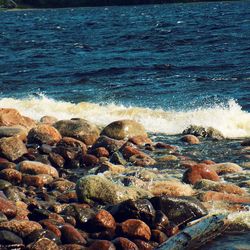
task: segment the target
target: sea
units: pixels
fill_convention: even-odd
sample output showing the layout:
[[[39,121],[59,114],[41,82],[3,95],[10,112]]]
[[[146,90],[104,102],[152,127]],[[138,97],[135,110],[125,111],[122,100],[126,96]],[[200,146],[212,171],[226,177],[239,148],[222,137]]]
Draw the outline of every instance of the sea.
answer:
[[[21,11],[0,11],[0,108],[17,108],[22,114],[38,120],[45,115],[54,116],[59,119],[67,119],[78,117],[86,119],[100,126],[104,126],[115,120],[124,119],[132,119],[141,122],[153,138],[179,145],[188,154],[191,149],[193,159],[200,160],[205,157],[219,162],[228,161],[240,164],[248,159],[245,155],[240,154],[240,141],[250,137],[250,1],[232,1],[226,2],[184,3],[153,5],[93,7],[81,8],[20,10]],[[180,144],[178,135],[190,125],[196,125],[215,128],[223,134],[226,140],[222,142],[204,142],[200,148],[184,147]],[[224,236],[206,249],[250,249],[250,232],[241,233]],[[231,180],[236,183],[250,180],[249,171],[242,177],[233,176]],[[243,217],[250,227],[250,214]]]

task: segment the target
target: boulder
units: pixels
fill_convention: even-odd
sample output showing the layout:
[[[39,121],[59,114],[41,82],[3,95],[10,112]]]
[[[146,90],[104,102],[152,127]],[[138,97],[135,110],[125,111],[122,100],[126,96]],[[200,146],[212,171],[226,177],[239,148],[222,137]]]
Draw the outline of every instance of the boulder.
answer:
[[[49,165],[44,164],[39,162],[31,161],[22,161],[18,166],[19,171],[26,174],[36,175],[41,174],[46,174],[52,176],[53,178],[57,178],[59,177],[58,172],[55,168]]]
[[[218,175],[215,170],[211,169],[210,166],[209,166],[205,164],[198,164],[192,166],[184,172],[183,179],[183,181],[189,184],[194,184],[199,181],[203,179],[208,179],[214,181],[219,181],[220,179]]]
[[[154,144],[153,143],[151,139],[146,136],[148,135],[137,135],[139,136],[134,136],[129,139],[129,143],[130,142],[138,146],[145,146],[146,144],[150,145]]]
[[[134,239],[140,239],[144,240],[149,241],[151,237],[151,231],[148,225],[142,221],[137,219],[129,219],[121,223],[121,228],[122,234],[126,237]]]
[[[19,158],[28,152],[26,147],[25,145],[20,138],[16,137],[11,137],[7,138],[4,138],[0,139],[0,154],[8,159],[8,160],[13,161],[17,160]]]
[[[15,136],[22,140],[22,141],[26,141],[28,132],[24,127],[20,126],[15,126],[11,127],[5,126],[1,126],[0,129],[0,138],[7,137],[11,137]]]
[[[199,144],[200,142],[200,140],[194,135],[189,134],[184,136],[181,138],[181,141],[185,142],[189,144]]]
[[[28,186],[40,187],[40,188],[52,182],[53,181],[53,177],[51,175],[45,174],[29,175],[25,175],[24,173],[23,177],[22,182]]]
[[[88,250],[116,250],[116,248],[113,243],[107,240],[96,240],[89,246]]]
[[[168,180],[164,181],[158,181],[154,182],[149,186],[149,190],[153,195],[157,196],[161,195],[178,196],[191,196],[195,193],[193,189],[190,185],[186,184],[184,184],[176,180]]]
[[[108,171],[112,172],[114,174],[119,174],[125,172],[126,168],[122,165],[115,165],[109,162],[110,161],[106,161],[102,163],[100,167],[99,166],[96,172],[97,173],[102,173]]]
[[[88,145],[91,145],[96,141],[99,136],[100,131],[99,130],[97,126],[84,119],[73,119],[69,120],[62,120],[55,123],[54,126],[60,133],[63,137],[72,137],[83,142]]]
[[[16,213],[17,213],[17,209],[15,204],[14,203],[14,202],[8,200],[1,197],[0,198],[0,212],[4,214],[8,217],[13,217],[11,218],[15,217]]]
[[[86,244],[86,241],[82,235],[76,228],[71,225],[67,224],[66,224],[62,226],[60,230],[61,230],[62,236],[61,235],[62,243],[65,244]]]
[[[168,219],[176,224],[181,224],[185,222],[200,218],[201,217],[207,215],[208,211],[207,210],[202,204],[200,201],[193,197],[184,197],[186,196],[179,197],[161,196],[159,197],[154,197],[150,200],[156,210],[160,210],[166,215]]]
[[[152,196],[149,192],[140,189],[129,187],[125,187],[114,183],[103,176],[88,175],[79,179],[76,185],[76,190],[79,201],[83,201],[88,203],[93,201],[97,201],[105,204],[109,203],[110,204],[116,204],[125,200],[131,199],[134,200],[144,197]]]
[[[35,121],[27,117],[21,115],[18,111],[14,109],[4,108],[0,108],[0,126],[11,126],[20,125],[28,129],[29,129],[35,126]]]
[[[53,145],[60,141],[62,137],[61,136],[59,132],[53,126],[46,124],[40,124],[30,130],[28,134],[28,143],[32,143],[43,144]]]
[[[116,238],[112,241],[114,244],[116,248],[116,249],[127,250],[139,250],[139,249],[135,243],[126,238],[122,237],[117,237],[119,238]]]
[[[63,137],[57,144],[58,147],[73,148],[75,148],[80,149],[80,150],[84,156],[87,152],[87,146],[81,141],[74,138],[68,137]]]
[[[110,138],[106,136],[100,136],[97,140],[92,146],[92,150],[95,150],[97,148],[102,147],[106,148],[109,152],[111,154],[116,152],[124,145],[125,141],[123,140],[118,140]]]
[[[14,220],[13,218],[13,220],[5,222],[0,223],[0,229],[3,229],[8,230],[18,235],[22,238],[27,236],[34,231],[41,229],[42,229],[42,226],[38,223],[33,221],[25,220]]]
[[[119,140],[127,139],[132,137],[139,136],[146,136],[147,138],[147,134],[144,127],[139,123],[135,121],[131,120],[119,120],[121,121],[116,121],[111,123],[104,128],[101,133],[101,135],[105,135],[111,138],[113,138]]]
[[[46,124],[50,124],[51,125],[58,121],[59,120],[55,117],[51,116],[43,116],[42,118],[41,116],[40,122]]]
[[[221,140],[225,138],[224,137],[222,133],[216,129],[215,129],[211,127],[206,128],[201,126],[192,125],[190,126],[181,133],[186,135],[189,134],[197,136],[200,136],[205,138],[209,138],[217,140]]]
[[[0,240],[1,248],[5,249],[4,246],[5,245],[23,244],[23,242],[22,238],[21,238],[15,234],[9,231],[5,230],[0,230]]]
[[[8,181],[14,185],[20,184],[22,180],[22,175],[18,170],[12,169],[5,169],[0,171],[0,178],[5,180]]]
[[[28,249],[33,250],[39,250],[43,249],[54,250],[59,250],[59,248],[56,243],[52,240],[47,238],[41,238],[39,239],[34,243],[29,246],[28,245]]]

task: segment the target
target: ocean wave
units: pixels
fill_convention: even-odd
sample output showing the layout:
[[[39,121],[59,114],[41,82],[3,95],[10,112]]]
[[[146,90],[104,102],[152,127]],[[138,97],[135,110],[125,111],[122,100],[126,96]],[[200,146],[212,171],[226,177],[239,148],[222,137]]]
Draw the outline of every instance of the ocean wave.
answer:
[[[31,97],[26,99],[4,98],[0,99],[0,108],[15,108],[21,113],[34,119],[39,120],[42,116],[47,115],[54,116],[59,119],[82,118],[86,119],[100,126],[104,126],[115,120],[124,119],[132,119],[142,123],[149,132],[158,133],[164,133],[170,135],[180,134],[186,128],[190,125],[197,125],[207,127],[212,127],[218,129],[227,138],[239,138],[250,137],[250,113],[243,111],[240,105],[234,100],[229,100],[226,105],[220,105],[216,104],[209,107],[183,111],[144,108],[140,107],[128,107],[111,103],[112,104],[102,104],[86,102],[81,102],[76,104],[68,102],[60,101],[43,96]]]

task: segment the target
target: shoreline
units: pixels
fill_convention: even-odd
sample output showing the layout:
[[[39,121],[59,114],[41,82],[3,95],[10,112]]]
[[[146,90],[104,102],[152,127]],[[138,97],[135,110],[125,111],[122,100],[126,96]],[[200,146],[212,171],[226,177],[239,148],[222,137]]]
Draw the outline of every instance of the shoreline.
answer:
[[[63,120],[50,116],[44,116],[38,121],[22,115],[17,110],[2,108],[0,114],[0,187],[4,195],[0,197],[1,202],[0,211],[6,216],[0,220],[0,232],[5,235],[5,229],[13,233],[21,246],[39,249],[49,244],[56,249],[102,249],[106,246],[117,248],[125,243],[137,250],[143,246],[147,249],[163,249],[173,241],[179,243],[178,238],[193,231],[191,226],[205,228],[215,237],[223,232],[225,223],[229,225],[227,231],[250,231],[249,184],[249,162],[238,164],[231,162],[216,162],[203,153],[206,145],[212,156],[216,146],[220,148],[223,142],[228,147],[237,148],[236,155],[241,155],[242,159],[248,154],[249,140],[238,141],[227,143],[216,133],[202,130],[196,126],[191,127],[172,141],[161,141],[157,136],[150,137],[143,126],[138,122],[131,120],[114,121],[101,129],[89,121],[78,118]],[[206,240],[206,233],[200,235],[198,230],[188,244],[195,244],[197,238]],[[232,175],[239,176],[239,180],[230,178]],[[16,240],[7,243],[16,245]],[[234,151],[228,151],[229,156]],[[50,236],[40,236],[45,234]]]

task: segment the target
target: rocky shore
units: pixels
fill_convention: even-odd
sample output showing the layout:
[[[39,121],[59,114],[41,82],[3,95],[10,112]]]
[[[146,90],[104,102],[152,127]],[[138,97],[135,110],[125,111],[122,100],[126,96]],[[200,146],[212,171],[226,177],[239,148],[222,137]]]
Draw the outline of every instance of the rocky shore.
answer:
[[[199,162],[184,154],[178,146],[155,140],[154,136],[149,136],[142,125],[132,120],[115,121],[102,128],[83,119],[58,120],[54,117],[44,116],[38,122],[22,115],[17,110],[1,108],[0,114],[0,249],[61,249],[66,250],[93,249],[161,249],[161,244],[167,244],[194,224],[202,225],[203,221],[214,214],[223,214],[223,225],[213,236],[221,233],[225,230],[250,230],[249,191],[250,182],[246,181],[239,186],[229,181],[233,175],[244,175],[249,166],[246,162],[243,166],[230,162],[216,162],[205,158]],[[217,142],[224,139],[222,134],[214,129],[191,126],[178,138],[184,147],[199,145],[206,140]],[[239,146],[242,154],[248,155],[250,140],[243,140]],[[179,174],[175,176],[168,172],[177,169]]]

